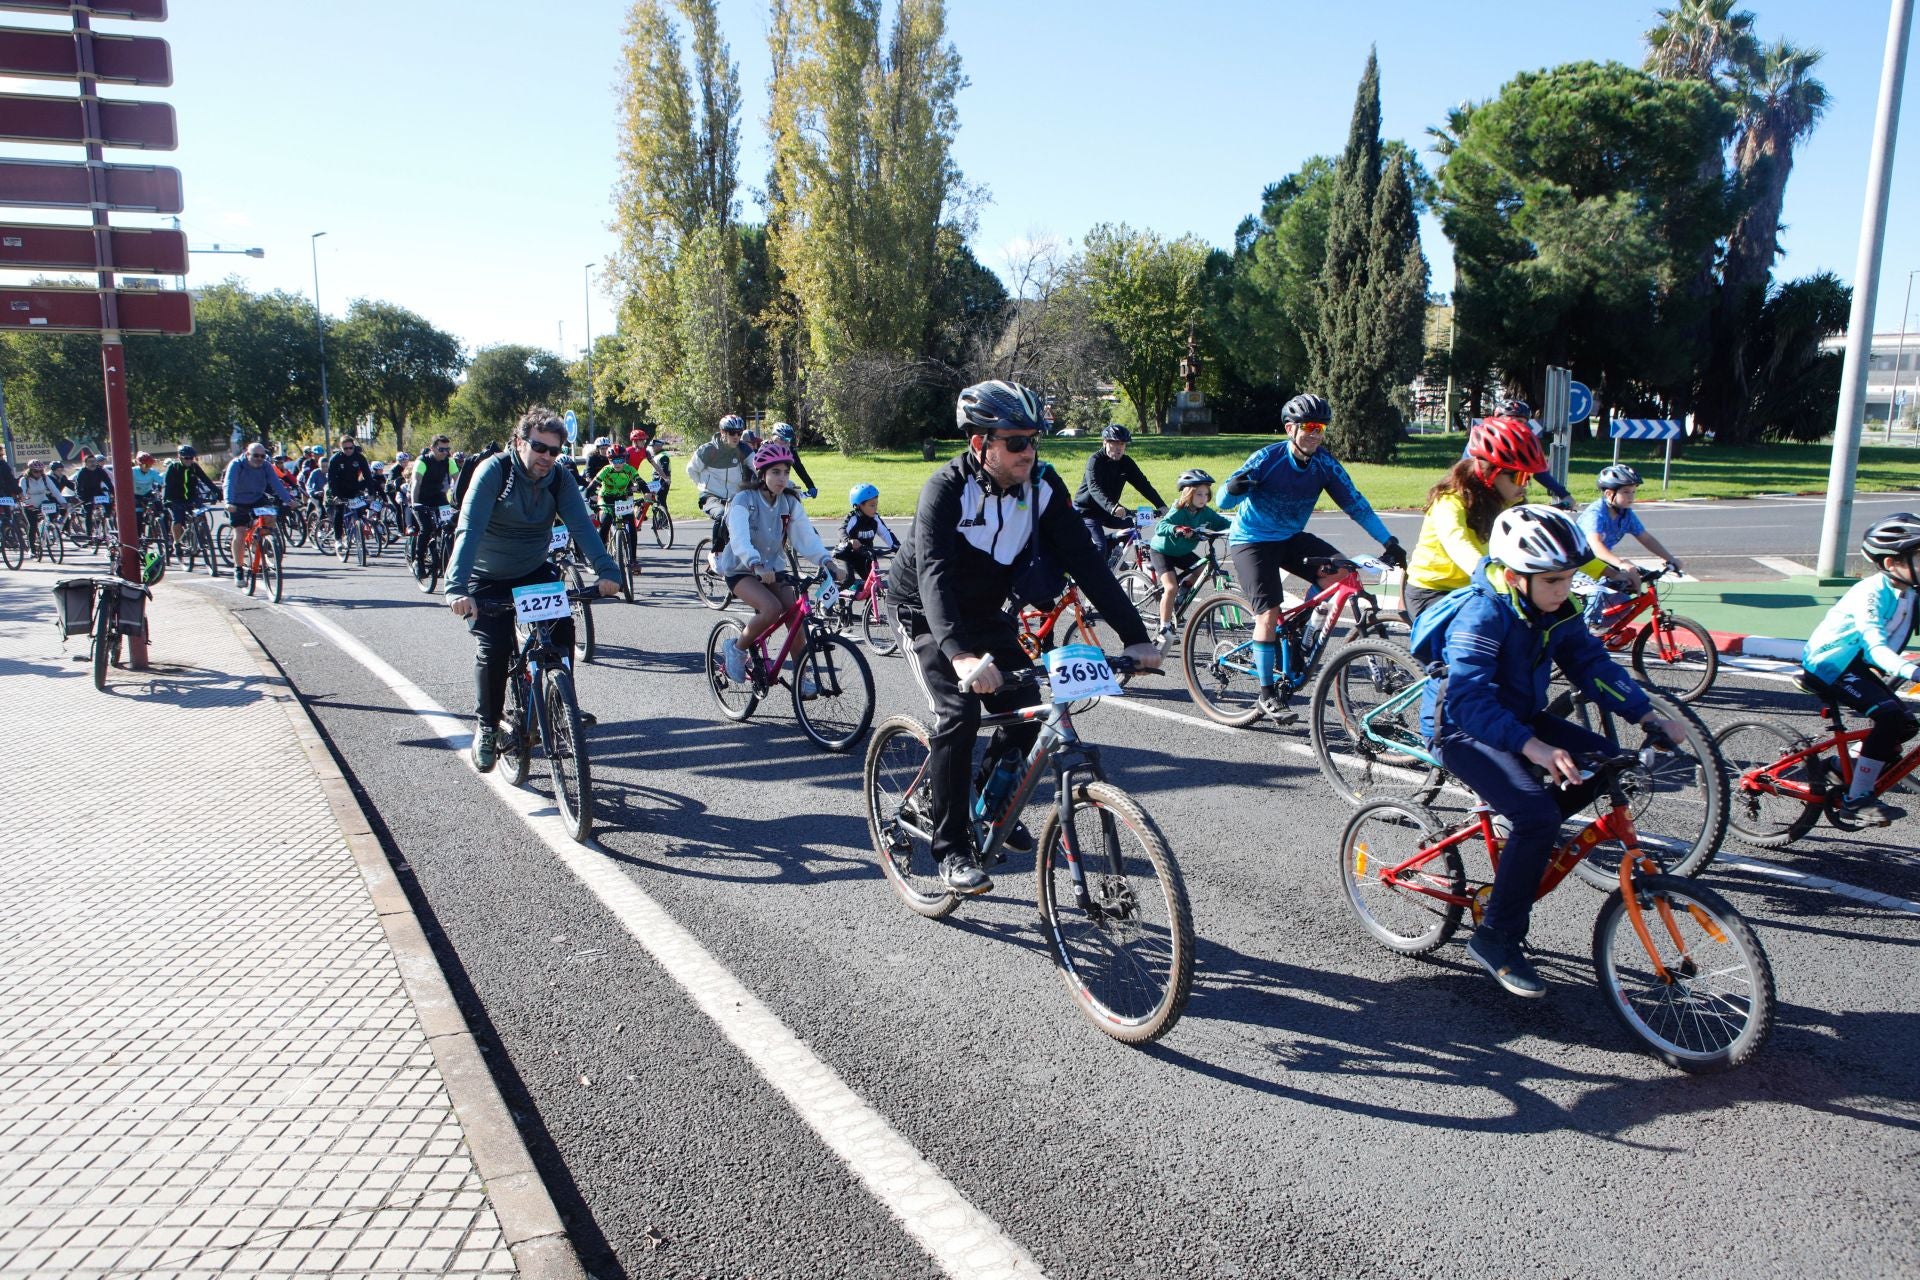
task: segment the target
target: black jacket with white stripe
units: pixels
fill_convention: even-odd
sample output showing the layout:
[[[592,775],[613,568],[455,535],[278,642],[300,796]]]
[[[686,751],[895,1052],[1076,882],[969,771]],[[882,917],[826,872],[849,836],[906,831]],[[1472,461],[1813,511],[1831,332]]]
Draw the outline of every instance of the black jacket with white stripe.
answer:
[[[1026,561],[1030,541],[1051,555],[1078,585],[1089,604],[1111,624],[1125,646],[1148,641],[1144,625],[1090,539],[1058,474],[1050,467],[1023,486],[1001,490],[969,450],[936,472],[921,491],[914,527],[889,576],[889,596],[895,604],[922,614],[943,654],[950,658],[966,653],[979,654],[991,635],[1005,635],[1004,609],[1015,577]]]

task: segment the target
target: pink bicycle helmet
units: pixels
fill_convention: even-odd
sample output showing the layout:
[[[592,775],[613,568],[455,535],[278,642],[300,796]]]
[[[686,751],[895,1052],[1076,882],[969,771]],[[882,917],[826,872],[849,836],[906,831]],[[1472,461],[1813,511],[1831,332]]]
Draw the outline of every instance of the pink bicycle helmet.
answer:
[[[754,472],[757,476],[775,465],[792,466],[796,459],[792,448],[785,442],[775,438],[762,444],[752,456],[751,463]]]

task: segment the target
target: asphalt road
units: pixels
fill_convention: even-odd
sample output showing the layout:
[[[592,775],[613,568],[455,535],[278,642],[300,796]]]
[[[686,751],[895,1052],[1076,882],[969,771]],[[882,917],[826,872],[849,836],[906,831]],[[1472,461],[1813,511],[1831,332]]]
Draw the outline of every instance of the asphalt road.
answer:
[[[1339,897],[1331,848],[1347,809],[1328,791],[1298,733],[1217,730],[1199,723],[1176,677],[1080,717],[1118,782],[1152,812],[1181,860],[1202,945],[1187,1016],[1158,1047],[1124,1049],[1079,1020],[1046,955],[1022,860],[999,869],[997,892],[938,924],[909,915],[889,893],[866,843],[857,753],[830,757],[807,744],[781,699],[738,726],[720,719],[696,672],[714,614],[694,602],[686,568],[695,526],[681,526],[679,551],[648,554],[641,604],[600,608],[601,661],[583,670],[606,871],[645,892],[1051,1277],[1268,1276],[1911,1276],[1920,1250],[1920,987],[1913,982],[1920,914],[1848,897],[1848,885],[1920,901],[1915,818],[1871,839],[1820,829],[1790,851],[1761,854],[1735,846],[1705,876],[1754,922],[1775,967],[1780,1004],[1772,1041],[1745,1070],[1691,1079],[1646,1056],[1606,1012],[1592,978],[1588,937],[1601,896],[1571,880],[1535,912],[1552,994],[1539,1004],[1508,999],[1452,943],[1427,961],[1399,959],[1364,938]],[[321,722],[407,884],[588,1265],[597,1276],[935,1276],[943,1271],[650,953],[387,684],[294,609],[266,606],[209,583],[256,632]],[[453,712],[471,707],[471,640],[393,559],[361,571],[300,552],[289,561],[289,593]],[[1803,695],[1766,676],[1729,671],[1704,708],[1710,720],[1756,711],[1815,729]],[[924,712],[901,659],[873,658],[880,713]]]

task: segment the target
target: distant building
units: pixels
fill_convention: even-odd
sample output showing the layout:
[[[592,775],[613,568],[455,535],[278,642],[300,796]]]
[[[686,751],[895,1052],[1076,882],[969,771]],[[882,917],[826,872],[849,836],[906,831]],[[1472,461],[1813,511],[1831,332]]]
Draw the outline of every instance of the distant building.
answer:
[[[1897,396],[1901,404],[1900,417],[1911,420],[1920,409],[1920,329],[1902,335],[1899,331],[1873,334],[1869,356],[1864,415],[1864,422],[1886,424]],[[1820,346],[1823,352],[1843,353],[1848,336],[1842,333],[1825,339]]]

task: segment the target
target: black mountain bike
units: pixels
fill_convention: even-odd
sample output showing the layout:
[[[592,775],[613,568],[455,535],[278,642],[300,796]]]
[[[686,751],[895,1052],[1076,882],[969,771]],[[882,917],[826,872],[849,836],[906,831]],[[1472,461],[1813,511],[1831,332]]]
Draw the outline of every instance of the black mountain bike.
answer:
[[[529,775],[535,741],[547,757],[559,814],[576,840],[587,841],[593,828],[591,769],[570,670],[561,660],[566,656],[552,641],[550,633],[557,618],[521,624],[522,646],[510,665],[506,700],[500,730],[501,759],[509,782],[522,786]],[[589,608],[598,597],[597,588],[578,592],[557,581],[551,585],[552,595],[570,604]],[[483,615],[516,614],[514,603],[475,600],[474,604]]]

